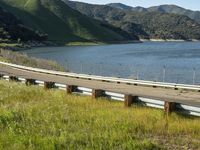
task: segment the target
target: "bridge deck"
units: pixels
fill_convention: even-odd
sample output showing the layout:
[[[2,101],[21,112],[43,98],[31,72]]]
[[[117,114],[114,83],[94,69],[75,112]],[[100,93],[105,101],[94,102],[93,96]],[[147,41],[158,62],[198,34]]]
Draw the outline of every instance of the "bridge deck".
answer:
[[[137,96],[149,98],[156,99],[164,101],[174,102],[184,104],[191,106],[193,106],[200,107],[200,92],[182,90],[178,90],[161,88],[156,88],[144,86],[129,85],[121,83],[121,84],[111,82],[107,82],[92,80],[74,78],[48,74],[35,72],[33,71],[29,71],[21,69],[13,68],[14,67],[0,65],[0,74],[17,76],[18,77],[29,79],[34,79],[42,81],[48,81],[62,84],[79,86],[84,87],[95,89],[101,89],[107,91],[119,93],[124,94],[129,94]]]

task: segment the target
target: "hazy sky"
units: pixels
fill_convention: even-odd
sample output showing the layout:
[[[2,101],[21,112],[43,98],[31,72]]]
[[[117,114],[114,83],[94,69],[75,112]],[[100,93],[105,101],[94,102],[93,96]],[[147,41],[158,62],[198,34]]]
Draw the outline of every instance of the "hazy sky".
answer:
[[[173,4],[178,5],[185,8],[195,10],[200,10],[200,0],[120,0],[122,1],[118,0],[72,0],[75,1],[85,2],[87,3],[100,4],[115,3],[117,2],[118,4],[118,2],[133,6],[140,6],[147,7],[159,5],[164,4]]]

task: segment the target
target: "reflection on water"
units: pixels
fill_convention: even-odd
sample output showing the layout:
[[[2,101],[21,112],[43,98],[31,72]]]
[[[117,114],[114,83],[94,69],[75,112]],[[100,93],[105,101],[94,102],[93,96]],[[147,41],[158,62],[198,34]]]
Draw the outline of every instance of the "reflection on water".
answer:
[[[136,78],[148,80],[159,81],[171,82],[195,84],[200,84],[200,42],[144,42],[146,43],[130,44],[111,45],[95,46],[83,46],[61,47],[55,47],[39,48],[23,51],[31,56],[55,60],[73,72],[82,73],[110,76]]]

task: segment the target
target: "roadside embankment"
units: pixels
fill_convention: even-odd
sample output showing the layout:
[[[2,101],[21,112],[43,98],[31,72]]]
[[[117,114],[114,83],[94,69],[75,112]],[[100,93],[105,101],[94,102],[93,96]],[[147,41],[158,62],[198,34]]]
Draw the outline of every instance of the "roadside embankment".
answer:
[[[46,69],[53,70],[62,71],[66,71],[61,65],[54,61],[50,60],[41,59],[27,56],[26,54],[18,52],[16,52],[9,50],[0,49],[0,60],[3,61],[12,63],[20,65],[28,66],[33,67]]]
[[[136,105],[128,109],[124,107],[122,103],[108,100],[101,98],[97,100],[87,96],[67,95],[65,91],[55,90],[45,90],[41,87],[35,86],[28,87],[23,84],[19,83],[4,81],[0,80],[0,100],[1,104],[0,109],[0,148],[5,149],[88,149],[157,149],[199,149],[200,141],[200,122],[199,118],[189,117],[185,117],[174,113],[166,120],[163,116],[163,112],[160,110],[137,106]]]

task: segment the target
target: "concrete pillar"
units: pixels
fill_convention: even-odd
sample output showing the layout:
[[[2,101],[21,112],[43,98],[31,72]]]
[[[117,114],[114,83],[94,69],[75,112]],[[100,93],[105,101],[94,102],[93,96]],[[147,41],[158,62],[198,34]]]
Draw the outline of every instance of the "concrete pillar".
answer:
[[[44,82],[44,87],[45,89],[49,89],[54,88],[55,84],[54,82]]]
[[[96,99],[97,98],[104,96],[105,92],[105,91],[97,89],[92,89],[92,98]]]
[[[126,94],[124,98],[124,103],[125,107],[131,107],[131,105],[135,102],[136,102],[138,97],[137,96],[133,96],[129,94]]]
[[[66,88],[67,94],[71,94],[75,91],[77,87],[73,85],[66,85]]]
[[[175,103],[173,102],[169,102],[165,101],[164,108],[165,113],[167,116],[171,114],[171,111],[172,113],[175,109]]]
[[[35,80],[36,81],[35,79],[25,79],[25,83],[27,86],[34,85],[36,84]]]
[[[9,81],[15,81],[15,82],[19,81],[17,77],[15,76],[9,76]]]

